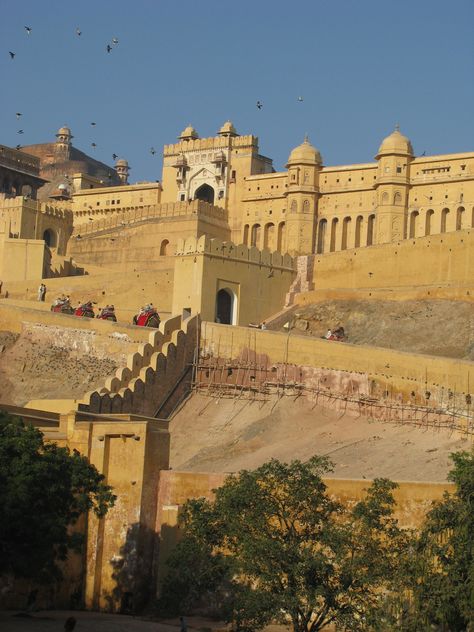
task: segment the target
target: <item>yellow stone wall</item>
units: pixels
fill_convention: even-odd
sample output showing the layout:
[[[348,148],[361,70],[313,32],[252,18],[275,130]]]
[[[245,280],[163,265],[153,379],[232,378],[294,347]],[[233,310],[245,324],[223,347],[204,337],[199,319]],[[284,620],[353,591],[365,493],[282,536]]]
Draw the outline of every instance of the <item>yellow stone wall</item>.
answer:
[[[282,256],[279,252],[261,251],[241,245],[237,246],[231,242],[223,242],[217,239],[210,240],[204,236],[199,239],[190,238],[179,242],[175,259],[175,268],[172,313],[180,313],[187,308],[193,314],[200,314],[203,320],[215,321],[217,314],[217,294],[221,291],[227,292],[232,298],[230,324],[240,324],[259,323],[281,309],[288,288],[295,276],[294,263],[289,255]]]
[[[316,256],[314,261],[313,280],[316,289],[330,289],[339,288],[366,289],[390,288],[394,291],[428,286],[459,287],[466,286],[466,293],[474,284],[474,228],[415,239],[405,240],[396,243],[379,245]]]

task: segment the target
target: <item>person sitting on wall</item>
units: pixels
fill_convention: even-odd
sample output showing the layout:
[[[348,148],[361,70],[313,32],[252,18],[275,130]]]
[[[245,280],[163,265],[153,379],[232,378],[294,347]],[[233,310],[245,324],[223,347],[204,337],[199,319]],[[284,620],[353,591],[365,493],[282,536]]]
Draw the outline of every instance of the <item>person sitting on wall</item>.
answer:
[[[331,329],[328,329],[324,337],[324,338],[328,340],[331,339],[332,333]]]

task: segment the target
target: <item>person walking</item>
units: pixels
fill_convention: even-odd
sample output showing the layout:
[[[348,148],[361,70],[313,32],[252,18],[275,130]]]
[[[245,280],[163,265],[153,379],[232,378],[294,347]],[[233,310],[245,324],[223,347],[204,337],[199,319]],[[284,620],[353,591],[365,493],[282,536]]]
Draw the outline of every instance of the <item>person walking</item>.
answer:
[[[42,301],[43,285],[43,283],[42,282],[38,288],[37,296],[37,300],[39,301]]]
[[[46,295],[46,291],[47,289],[45,284],[42,284],[42,288],[41,301],[44,302],[45,300]]]
[[[180,621],[180,632],[187,632],[187,623],[184,617],[182,616],[181,615],[179,619]]]

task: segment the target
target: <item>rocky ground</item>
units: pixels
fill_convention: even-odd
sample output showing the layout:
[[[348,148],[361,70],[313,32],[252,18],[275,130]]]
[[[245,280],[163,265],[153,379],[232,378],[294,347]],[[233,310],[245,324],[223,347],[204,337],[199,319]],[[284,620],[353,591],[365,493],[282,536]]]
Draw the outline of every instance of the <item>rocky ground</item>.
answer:
[[[365,301],[349,300],[332,300],[308,305],[297,306],[291,309],[286,319],[298,334],[312,336],[323,336],[328,329],[342,325],[348,335],[348,341],[354,344],[384,347],[404,351],[470,360],[474,360],[474,303],[470,302],[439,300],[417,300],[405,301],[369,300]]]
[[[47,341],[35,340],[28,336],[23,336],[0,330],[0,401],[5,404],[22,405],[33,399],[66,398],[80,398],[87,392],[103,385],[107,376],[114,374],[118,365],[112,358],[98,357],[92,354],[53,345]]]

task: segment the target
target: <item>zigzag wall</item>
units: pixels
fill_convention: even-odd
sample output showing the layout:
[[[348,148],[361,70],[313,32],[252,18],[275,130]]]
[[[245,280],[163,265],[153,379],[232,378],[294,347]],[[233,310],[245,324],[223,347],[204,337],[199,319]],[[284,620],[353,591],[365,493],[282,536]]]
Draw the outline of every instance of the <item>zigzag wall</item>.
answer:
[[[108,413],[119,414],[130,413],[153,417],[158,416],[166,418],[186,392],[190,384],[192,363],[196,348],[199,323],[199,316],[194,316],[181,323],[181,317],[174,317],[166,321],[162,330],[150,333],[150,342],[139,346],[139,350],[130,356],[126,367],[120,368],[114,377],[108,378],[104,387],[87,395],[79,406],[79,410],[104,414]],[[168,342],[163,341],[170,336]]]

